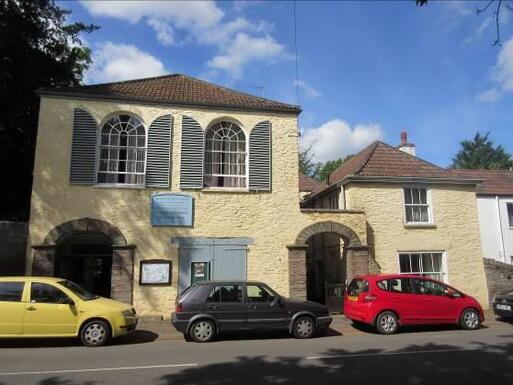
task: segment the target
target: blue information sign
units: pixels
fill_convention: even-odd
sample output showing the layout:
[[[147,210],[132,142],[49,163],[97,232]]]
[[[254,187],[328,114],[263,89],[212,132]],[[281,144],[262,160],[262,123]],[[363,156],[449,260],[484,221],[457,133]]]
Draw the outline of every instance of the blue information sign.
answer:
[[[151,222],[153,226],[193,226],[193,198],[190,196],[185,194],[169,193],[152,194],[151,211]]]

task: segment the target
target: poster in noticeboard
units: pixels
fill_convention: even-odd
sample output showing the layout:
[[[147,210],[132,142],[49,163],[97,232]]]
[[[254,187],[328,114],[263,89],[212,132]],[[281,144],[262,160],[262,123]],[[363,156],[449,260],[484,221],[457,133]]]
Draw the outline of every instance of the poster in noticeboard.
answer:
[[[171,261],[163,260],[157,260],[145,260],[141,261],[140,266],[140,285],[171,285],[171,265],[172,267]]]

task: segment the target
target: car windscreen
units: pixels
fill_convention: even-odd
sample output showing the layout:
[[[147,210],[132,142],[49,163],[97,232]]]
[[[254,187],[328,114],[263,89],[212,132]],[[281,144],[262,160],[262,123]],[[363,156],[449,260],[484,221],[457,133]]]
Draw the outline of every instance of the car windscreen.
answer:
[[[60,281],[57,283],[63,286],[72,291],[72,292],[83,300],[87,301],[93,299],[98,298],[98,296],[91,293],[79,285],[71,281],[66,280],[64,281]]]
[[[351,296],[356,296],[362,293],[367,292],[369,288],[369,284],[367,280],[362,279],[358,279],[354,278],[351,282],[347,289],[347,294]]]

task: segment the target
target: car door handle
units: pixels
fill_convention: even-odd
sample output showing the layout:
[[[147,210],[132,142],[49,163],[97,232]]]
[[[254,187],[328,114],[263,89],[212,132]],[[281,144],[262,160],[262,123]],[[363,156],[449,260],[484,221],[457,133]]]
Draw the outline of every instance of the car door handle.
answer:
[[[211,305],[207,308],[214,310],[218,308],[218,306],[216,305]]]
[[[257,309],[257,306],[255,305],[249,305],[248,308],[251,309]]]
[[[31,307],[27,307],[26,310],[31,311],[37,310],[37,308],[33,306],[29,306]]]

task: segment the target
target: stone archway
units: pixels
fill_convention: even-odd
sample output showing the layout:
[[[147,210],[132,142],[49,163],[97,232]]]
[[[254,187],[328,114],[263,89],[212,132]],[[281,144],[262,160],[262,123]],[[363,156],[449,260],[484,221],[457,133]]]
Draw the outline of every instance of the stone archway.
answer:
[[[356,275],[369,273],[369,264],[370,260],[369,253],[369,246],[363,244],[357,234],[349,227],[341,223],[330,221],[325,221],[312,224],[303,229],[298,235],[294,244],[287,246],[289,253],[289,296],[299,298],[306,298],[307,277],[306,266],[306,251],[308,247],[307,240],[314,235],[324,233],[334,233],[339,235],[344,240],[346,253],[347,269],[347,278],[350,279]]]
[[[111,240],[112,252],[111,284],[110,297],[131,304],[132,302],[135,245],[129,245],[122,233],[118,228],[107,222],[102,220],[91,218],[79,218],[61,224],[52,229],[45,238],[42,244],[36,245],[32,245],[32,275],[39,276],[55,276],[56,255],[59,245],[67,238],[74,235],[91,233],[102,234]]]

